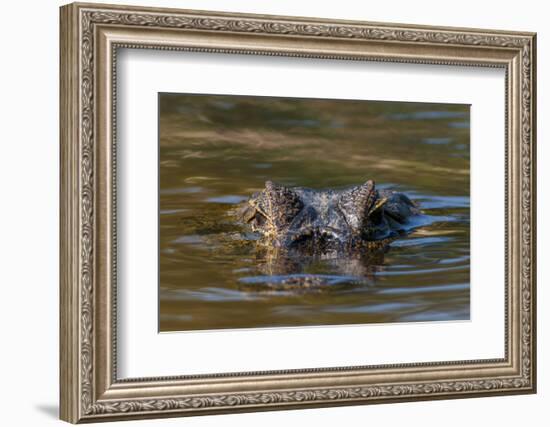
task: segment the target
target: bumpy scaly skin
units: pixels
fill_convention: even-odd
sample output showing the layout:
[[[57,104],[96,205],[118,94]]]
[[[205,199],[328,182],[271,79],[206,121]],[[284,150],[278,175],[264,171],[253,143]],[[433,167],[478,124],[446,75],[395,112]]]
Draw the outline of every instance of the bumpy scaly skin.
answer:
[[[247,202],[241,212],[243,220],[250,225],[252,229],[262,235],[261,242],[267,246],[284,252],[318,256],[325,258],[341,257],[345,255],[356,255],[363,252],[383,249],[404,229],[410,217],[420,213],[418,207],[404,194],[387,190],[376,190],[374,181],[370,180],[363,184],[346,190],[316,190],[299,187],[290,188],[268,181],[264,190],[253,195]]]

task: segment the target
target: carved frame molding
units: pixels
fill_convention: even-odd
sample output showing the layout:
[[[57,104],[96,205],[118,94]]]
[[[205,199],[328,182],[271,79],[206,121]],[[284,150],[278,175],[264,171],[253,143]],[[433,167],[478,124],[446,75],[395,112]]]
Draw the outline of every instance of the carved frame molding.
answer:
[[[335,405],[369,403],[534,392],[536,380],[535,301],[535,197],[535,34],[495,31],[281,17],[72,3],[61,8],[61,286],[61,419],[76,422]],[[504,67],[507,74],[507,175],[506,249],[507,264],[505,359],[356,367],[182,377],[118,380],[116,376],[116,173],[116,51],[121,47],[306,57],[336,59]]]

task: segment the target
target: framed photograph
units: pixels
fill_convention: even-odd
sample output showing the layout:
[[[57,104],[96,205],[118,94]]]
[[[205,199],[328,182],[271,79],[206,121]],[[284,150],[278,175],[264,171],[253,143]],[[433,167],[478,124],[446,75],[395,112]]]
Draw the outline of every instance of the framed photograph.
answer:
[[[297,408],[528,393],[536,391],[535,280],[536,276],[535,89],[535,34],[529,33],[87,4],[73,4],[61,7],[61,217],[60,350],[61,418],[72,423]]]

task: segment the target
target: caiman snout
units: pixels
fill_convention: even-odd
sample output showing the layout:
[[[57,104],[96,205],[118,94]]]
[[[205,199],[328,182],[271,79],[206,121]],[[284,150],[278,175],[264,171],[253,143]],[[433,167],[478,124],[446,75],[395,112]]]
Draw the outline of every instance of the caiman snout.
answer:
[[[288,247],[291,247],[303,249],[311,248],[322,252],[334,250],[339,248],[345,238],[339,231],[330,227],[311,227],[289,235],[286,243]]]
[[[363,184],[350,188],[339,190],[316,190],[300,187],[287,187],[270,181],[266,182],[265,189],[250,198],[242,212],[243,220],[251,226],[252,230],[263,235],[262,242],[270,246],[310,254],[346,253],[351,250],[388,244],[383,242],[404,230],[409,217],[421,213],[415,204],[403,194],[388,190],[376,190],[374,181],[368,180]]]

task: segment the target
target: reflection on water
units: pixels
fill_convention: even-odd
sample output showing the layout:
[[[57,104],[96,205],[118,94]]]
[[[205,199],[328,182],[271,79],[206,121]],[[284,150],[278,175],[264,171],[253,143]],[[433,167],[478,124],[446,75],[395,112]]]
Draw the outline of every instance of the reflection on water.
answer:
[[[250,97],[161,94],[160,102],[160,331],[389,322],[460,320],[469,319],[470,285],[469,108],[461,105],[286,99]],[[375,179],[380,188],[391,188],[404,192],[420,204],[424,214],[418,218],[410,234],[392,242],[389,250],[381,256],[320,260],[269,259],[256,245],[257,236],[234,220],[234,207],[263,186],[267,179],[288,185],[318,188],[340,188],[361,183],[369,178]]]

